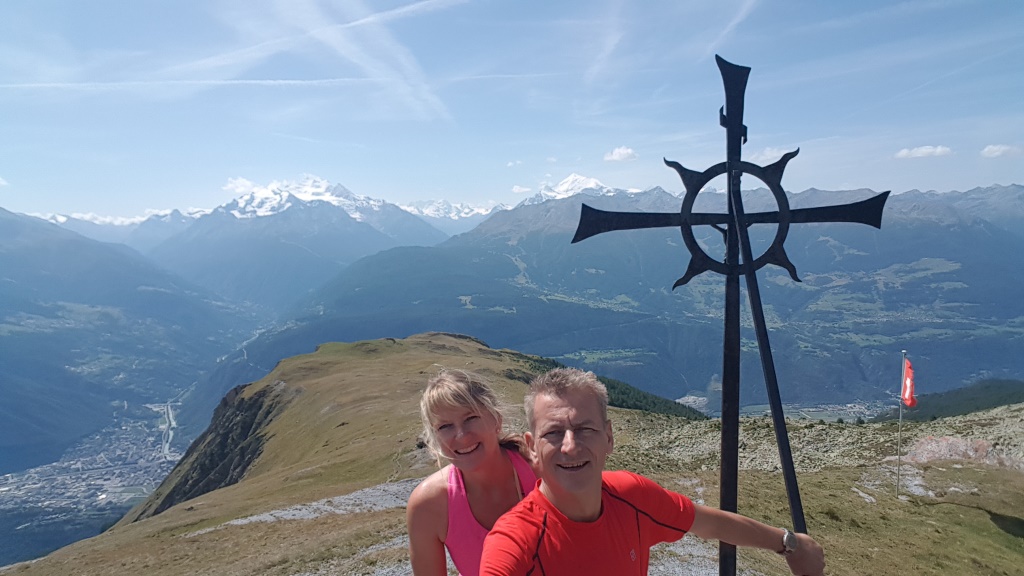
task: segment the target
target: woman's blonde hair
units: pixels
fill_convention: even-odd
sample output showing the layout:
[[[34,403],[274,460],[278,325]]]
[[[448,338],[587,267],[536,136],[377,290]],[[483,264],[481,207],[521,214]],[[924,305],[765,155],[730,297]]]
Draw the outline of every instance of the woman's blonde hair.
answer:
[[[499,433],[499,442],[503,448],[524,452],[525,444],[521,435],[504,432],[505,412],[506,408],[486,381],[477,374],[461,370],[443,369],[428,381],[420,403],[421,418],[423,426],[422,439],[426,446],[436,458],[440,467],[444,457],[434,425],[434,415],[441,409],[455,407],[464,407],[474,412],[491,415],[497,422],[502,423],[502,429]]]

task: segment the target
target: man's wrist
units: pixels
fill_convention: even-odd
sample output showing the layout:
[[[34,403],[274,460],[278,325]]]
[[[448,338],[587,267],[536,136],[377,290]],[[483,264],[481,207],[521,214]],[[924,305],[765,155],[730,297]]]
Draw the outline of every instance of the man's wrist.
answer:
[[[776,552],[781,555],[787,556],[796,551],[798,545],[797,541],[796,534],[785,528],[783,528],[783,534],[781,540],[781,544],[780,548],[776,549]]]

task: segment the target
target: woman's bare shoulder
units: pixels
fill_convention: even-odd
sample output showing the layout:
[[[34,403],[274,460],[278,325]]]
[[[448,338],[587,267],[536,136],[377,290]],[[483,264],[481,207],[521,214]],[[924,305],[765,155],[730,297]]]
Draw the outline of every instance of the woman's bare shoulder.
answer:
[[[410,561],[416,574],[445,574],[445,560],[444,543],[447,537],[448,522],[447,513],[447,481],[448,467],[432,474],[420,482],[409,497],[406,512],[407,529],[409,536]]]
[[[450,465],[433,473],[421,481],[412,492],[409,498],[407,508],[412,509],[418,509],[423,508],[432,513],[437,513],[440,508],[447,509],[447,482]]]

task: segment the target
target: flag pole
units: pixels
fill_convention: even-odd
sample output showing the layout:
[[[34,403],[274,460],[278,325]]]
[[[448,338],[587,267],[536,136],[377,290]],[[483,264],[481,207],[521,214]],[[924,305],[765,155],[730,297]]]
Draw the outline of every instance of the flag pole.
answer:
[[[902,408],[903,404],[902,397],[902,392],[906,375],[906,350],[902,350],[901,373],[901,377],[898,398],[899,415],[898,432],[898,443],[897,454],[898,460],[897,469],[896,492],[896,498],[899,499],[899,494],[901,478],[901,439],[902,417]]]

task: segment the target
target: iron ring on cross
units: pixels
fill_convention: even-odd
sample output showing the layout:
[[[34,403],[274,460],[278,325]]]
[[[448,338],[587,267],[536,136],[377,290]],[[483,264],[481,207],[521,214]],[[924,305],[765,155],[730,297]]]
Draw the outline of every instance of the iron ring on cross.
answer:
[[[769,188],[776,200],[778,211],[771,214],[772,218],[764,219],[765,212],[756,216],[745,214],[740,218],[740,224],[746,226],[756,223],[777,223],[776,235],[770,246],[758,257],[734,266],[715,259],[708,255],[698,243],[692,229],[693,225],[729,224],[727,214],[693,214],[692,208],[698,194],[712,179],[727,172],[728,162],[722,162],[711,167],[699,174],[690,173],[693,177],[683,179],[686,191],[681,208],[681,232],[684,242],[691,254],[690,268],[685,276],[677,282],[676,286],[686,283],[692,277],[704,271],[710,270],[725,275],[743,275],[756,271],[768,264],[776,264],[788,269],[791,265],[783,247],[791,221],[791,213],[788,198],[781,185],[781,169],[796,152],[792,152],[775,164],[765,167],[743,161],[738,162],[739,171],[758,178]]]

